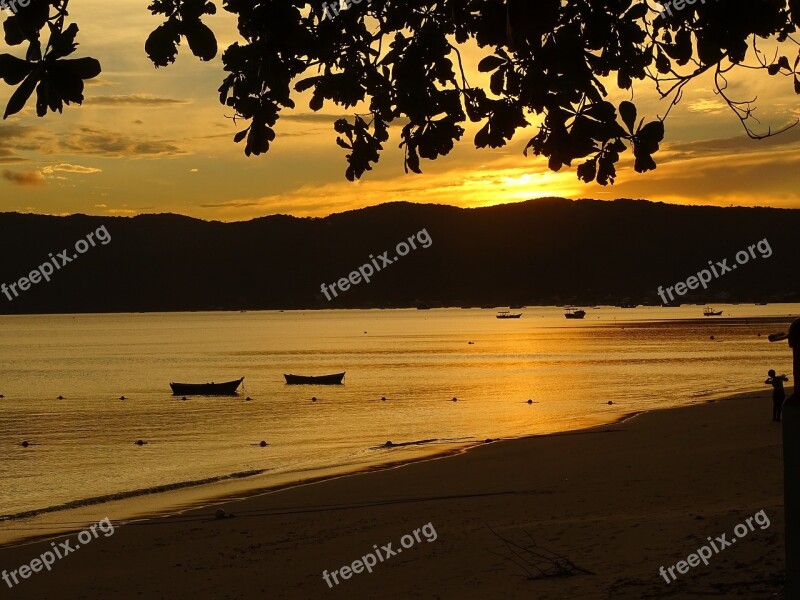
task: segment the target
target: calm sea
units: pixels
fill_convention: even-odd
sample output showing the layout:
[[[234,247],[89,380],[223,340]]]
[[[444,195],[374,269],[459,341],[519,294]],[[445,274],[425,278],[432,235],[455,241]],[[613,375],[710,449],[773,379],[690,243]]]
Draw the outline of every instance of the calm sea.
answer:
[[[166,510],[201,502],[221,493],[232,493],[438,453],[489,439],[561,431],[610,422],[640,410],[684,405],[732,393],[760,389],[768,368],[790,372],[790,355],[786,343],[768,344],[766,334],[784,330],[787,316],[800,314],[800,305],[775,304],[767,306],[723,305],[723,318],[704,318],[699,306],[588,309],[585,321],[567,321],[561,308],[526,307],[520,320],[497,320],[492,310],[466,309],[24,316],[0,316],[0,521],[0,541],[28,536],[75,522]],[[245,389],[235,398],[173,398],[168,382],[226,381],[245,376]],[[286,386],[282,373],[322,374],[347,371],[344,386]],[[385,443],[425,442],[385,448]],[[129,498],[128,503],[100,501]],[[184,488],[184,496],[168,488]]]

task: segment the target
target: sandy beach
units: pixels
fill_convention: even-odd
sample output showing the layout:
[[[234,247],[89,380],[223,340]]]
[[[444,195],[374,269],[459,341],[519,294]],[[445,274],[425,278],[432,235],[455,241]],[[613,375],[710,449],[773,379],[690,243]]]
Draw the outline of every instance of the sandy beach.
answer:
[[[641,414],[622,423],[576,432],[489,443],[455,456],[299,486],[191,512],[123,525],[54,563],[51,572],[34,573],[4,594],[17,598],[474,598],[497,597],[554,599],[740,597],[754,599],[781,598],[783,559],[783,512],[780,427],[771,422],[769,394],[750,394],[721,401]],[[667,584],[658,568],[673,566],[724,533],[730,541],[736,526],[763,510],[769,521],[748,529],[748,535],[699,564]],[[338,570],[391,542],[393,552],[371,569],[327,585],[321,574]],[[10,572],[52,548],[50,540],[0,549],[0,567]],[[575,574],[535,579],[528,576],[554,566],[518,549],[515,556],[499,536],[525,547],[535,541],[539,555],[568,559],[560,564]],[[221,508],[234,517],[215,520],[215,511]],[[418,529],[417,538],[402,538]]]

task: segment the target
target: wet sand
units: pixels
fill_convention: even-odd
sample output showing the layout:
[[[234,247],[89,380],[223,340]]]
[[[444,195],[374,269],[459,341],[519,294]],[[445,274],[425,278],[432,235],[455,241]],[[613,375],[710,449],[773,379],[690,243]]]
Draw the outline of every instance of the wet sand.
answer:
[[[293,487],[234,502],[116,527],[112,537],[102,535],[52,565],[52,571],[32,574],[11,589],[0,580],[7,597],[20,598],[490,598],[494,597],[552,599],[739,597],[754,599],[781,598],[783,559],[781,428],[771,421],[771,397],[766,393],[644,414],[623,423],[582,431],[485,444],[459,455]],[[719,535],[731,539],[735,527],[763,509],[770,527],[757,527],[718,554],[667,584],[657,571],[676,564]],[[353,575],[330,588],[321,577],[391,542],[396,552],[403,536],[416,531],[420,539],[366,572]],[[51,548],[49,540],[0,549],[0,570],[12,571]],[[547,560],[505,544],[499,536],[523,546],[535,542],[539,555],[565,557],[569,562]],[[575,574],[535,579],[529,576],[559,565]],[[218,508],[236,516],[223,519],[213,517]]]

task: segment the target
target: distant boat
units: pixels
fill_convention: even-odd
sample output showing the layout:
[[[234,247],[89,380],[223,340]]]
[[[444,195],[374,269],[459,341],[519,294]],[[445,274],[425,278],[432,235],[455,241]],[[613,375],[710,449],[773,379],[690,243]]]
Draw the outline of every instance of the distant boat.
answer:
[[[758,306],[765,306],[769,304],[766,302],[756,302],[755,305]]]
[[[496,318],[501,319],[519,319],[522,315],[522,313],[511,313],[508,311],[499,311],[496,316]]]
[[[708,317],[715,316],[720,316],[724,313],[723,312],[722,310],[716,311],[711,307],[706,307],[703,312],[704,316]]]
[[[583,319],[587,313],[583,310],[572,307],[566,307],[566,311],[565,316],[568,319]]]
[[[288,374],[284,374],[287,384],[292,385],[336,385],[341,384],[345,374],[343,371],[342,373],[318,376],[304,376]]]
[[[237,380],[228,382],[220,383],[190,384],[184,383],[169,383],[174,395],[197,395],[220,396],[231,396],[237,394],[237,389],[243,381],[244,377]]]

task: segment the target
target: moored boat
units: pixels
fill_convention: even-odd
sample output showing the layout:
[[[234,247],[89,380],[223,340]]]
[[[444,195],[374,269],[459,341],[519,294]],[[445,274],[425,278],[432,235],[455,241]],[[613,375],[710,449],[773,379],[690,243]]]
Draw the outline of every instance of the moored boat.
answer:
[[[512,313],[506,310],[504,311],[499,311],[496,316],[496,318],[501,319],[518,319],[522,317],[522,313]]]
[[[220,383],[191,384],[187,383],[169,383],[174,395],[204,395],[213,396],[236,395],[238,387],[243,382],[244,376],[238,380],[228,382]]]
[[[710,307],[706,307],[703,312],[704,316],[708,317],[715,316],[720,316],[723,314],[723,310],[716,311],[712,308]]]
[[[336,385],[341,384],[345,374],[343,371],[342,373],[318,376],[305,376],[289,374],[283,374],[286,380],[286,384],[293,385]]]
[[[566,307],[566,311],[565,316],[568,319],[583,319],[587,313],[583,310],[572,307]]]

